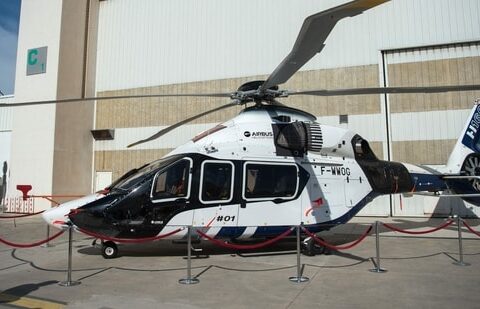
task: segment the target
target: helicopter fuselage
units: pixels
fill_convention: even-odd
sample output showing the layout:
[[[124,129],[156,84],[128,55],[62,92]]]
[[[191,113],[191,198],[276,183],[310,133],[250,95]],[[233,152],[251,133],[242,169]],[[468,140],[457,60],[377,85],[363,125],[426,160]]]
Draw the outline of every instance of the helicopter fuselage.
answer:
[[[275,235],[294,225],[303,224],[315,232],[346,222],[378,195],[411,191],[415,187],[429,185],[436,190],[443,184],[438,177],[419,167],[384,161],[377,159],[366,141],[356,134],[345,129],[321,125],[315,122],[315,117],[302,111],[281,106],[256,106],[247,109],[231,120],[204,132],[166,156],[139,169],[131,171],[108,188],[107,192],[99,193],[80,203],[72,201],[50,212],[52,218],[67,210],[71,221],[78,228],[107,236],[121,238],[135,238],[150,237],[186,226],[203,227],[208,234],[215,237],[236,238],[262,237]],[[176,233],[172,238],[184,237],[184,233]],[[419,177],[430,180],[418,182]],[[61,226],[64,222],[56,222]]]

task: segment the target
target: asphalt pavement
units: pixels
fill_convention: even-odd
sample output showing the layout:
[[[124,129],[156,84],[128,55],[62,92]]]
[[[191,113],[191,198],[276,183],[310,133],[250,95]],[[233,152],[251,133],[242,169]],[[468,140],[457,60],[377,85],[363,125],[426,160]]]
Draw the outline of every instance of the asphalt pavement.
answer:
[[[453,263],[460,261],[457,225],[453,224],[444,229],[425,235],[411,235],[390,231],[381,225],[379,236],[380,248],[380,266],[388,272],[378,273],[369,271],[376,268],[376,238],[373,232],[353,249],[312,256],[300,255],[301,274],[310,280],[303,283],[290,282],[289,277],[297,275],[296,240],[288,239],[262,250],[240,252],[219,248],[207,241],[195,245],[201,252],[193,253],[191,277],[199,280],[199,284],[181,285],[178,280],[187,278],[186,245],[162,241],[145,244],[120,246],[120,257],[106,261],[102,256],[99,248],[92,247],[92,239],[74,232],[71,281],[80,285],[64,287],[58,283],[67,280],[68,248],[68,232],[50,243],[50,247],[36,247],[28,249],[16,249],[0,243],[0,307],[51,308],[287,308],[480,308],[480,238],[463,227],[462,231],[463,259],[470,266],[458,266]],[[379,220],[408,231],[423,231],[432,229],[445,223],[445,219],[391,218],[358,217],[346,224],[320,234],[329,244],[342,245],[355,241],[374,221]],[[34,242],[46,238],[47,229],[40,217],[0,220],[0,238],[19,243]],[[480,231],[480,220],[466,220],[474,230]]]

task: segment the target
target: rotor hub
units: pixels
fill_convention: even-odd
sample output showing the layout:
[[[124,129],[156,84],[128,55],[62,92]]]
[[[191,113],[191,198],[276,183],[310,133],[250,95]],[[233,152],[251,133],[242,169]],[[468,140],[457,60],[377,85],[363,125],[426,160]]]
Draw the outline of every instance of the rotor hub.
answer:
[[[238,100],[240,104],[242,104],[250,102],[254,102],[258,104],[264,102],[268,104],[274,104],[276,98],[281,97],[287,97],[289,93],[285,90],[279,90],[278,85],[265,89],[261,88],[265,81],[252,81],[244,84],[239,87],[238,90],[231,95],[231,99]]]

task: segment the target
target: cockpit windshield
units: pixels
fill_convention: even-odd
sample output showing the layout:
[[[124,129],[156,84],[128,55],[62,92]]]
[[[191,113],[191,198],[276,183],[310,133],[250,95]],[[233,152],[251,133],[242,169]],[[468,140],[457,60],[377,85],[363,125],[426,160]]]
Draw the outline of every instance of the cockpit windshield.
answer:
[[[121,191],[128,190],[133,187],[139,182],[143,180],[143,176],[145,176],[162,168],[168,165],[179,158],[176,156],[172,156],[174,157],[169,157],[160,159],[145,165],[137,169],[131,170],[118,179],[110,185],[107,189],[110,190],[114,190],[116,189]]]

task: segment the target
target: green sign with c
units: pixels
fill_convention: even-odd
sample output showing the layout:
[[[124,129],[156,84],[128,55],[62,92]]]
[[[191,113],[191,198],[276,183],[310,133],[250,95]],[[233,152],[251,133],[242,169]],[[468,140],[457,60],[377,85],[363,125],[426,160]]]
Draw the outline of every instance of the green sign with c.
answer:
[[[28,51],[28,55],[27,62],[28,60],[28,65],[35,65],[38,61],[37,57],[38,53],[38,49],[32,49]]]
[[[43,47],[28,49],[27,52],[27,66],[26,71],[27,75],[32,75],[37,74],[46,73],[47,53],[47,46]]]

